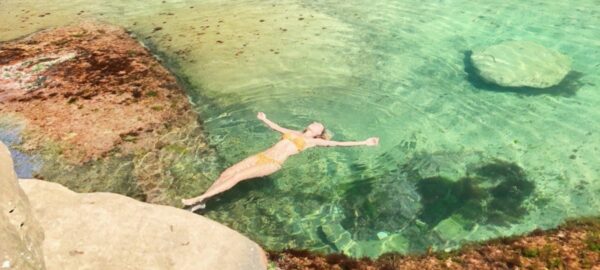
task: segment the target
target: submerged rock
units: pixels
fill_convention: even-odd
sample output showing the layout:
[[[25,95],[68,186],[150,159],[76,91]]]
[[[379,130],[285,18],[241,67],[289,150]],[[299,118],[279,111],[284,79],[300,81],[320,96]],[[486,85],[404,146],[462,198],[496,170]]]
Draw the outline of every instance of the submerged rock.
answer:
[[[376,183],[372,181],[365,181],[348,190],[345,195],[347,199],[344,201],[343,206],[345,217],[342,221],[342,225],[350,231],[355,239],[359,241],[379,240],[381,237],[381,232],[394,232],[401,228],[408,226],[417,216],[422,207],[418,204],[419,196],[413,184],[406,180],[406,176],[401,172],[395,172],[376,180]]]
[[[44,236],[43,230],[33,215],[29,201],[22,189],[19,186],[13,167],[13,163],[7,148],[0,141],[0,269],[45,269],[42,251],[42,243]]]
[[[46,235],[44,246],[44,253],[48,269],[229,269],[266,269],[266,258],[260,246],[236,232],[207,218],[176,208],[143,203],[124,196],[108,193],[93,193],[81,194],[73,192],[58,184],[37,180],[23,180],[19,182],[32,202],[32,208],[43,225]]]
[[[556,51],[544,47],[536,43],[528,41],[508,41],[479,50],[475,50],[471,56],[471,61],[480,76],[486,81],[506,87],[522,87],[545,88],[559,84],[570,71],[571,63],[570,58]]]
[[[328,241],[330,241],[335,247],[338,252],[342,252],[345,254],[354,254],[357,247],[357,243],[353,240],[351,234],[346,230],[338,222],[333,224],[324,224],[321,228]]]

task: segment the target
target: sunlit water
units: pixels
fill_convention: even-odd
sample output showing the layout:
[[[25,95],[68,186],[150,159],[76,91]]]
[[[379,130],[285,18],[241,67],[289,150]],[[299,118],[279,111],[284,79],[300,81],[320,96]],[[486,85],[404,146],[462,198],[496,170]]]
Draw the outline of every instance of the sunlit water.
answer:
[[[413,252],[432,246],[439,249],[453,248],[462,243],[555,226],[566,218],[600,214],[600,168],[598,164],[600,135],[600,6],[596,0],[566,1],[265,1],[131,1],[27,1],[6,0],[0,1],[0,41],[15,38],[39,29],[91,18],[124,26],[167,58],[174,71],[188,80],[192,98],[204,122],[210,141],[227,164],[212,170],[215,178],[221,169],[274,143],[279,137],[254,118],[259,110],[283,126],[299,129],[317,119],[335,133],[335,140],[356,140],[379,135],[382,144],[376,148],[312,149],[291,159],[280,172],[268,178],[244,183],[209,203],[206,215],[244,233],[269,249],[298,248],[374,256],[388,251]],[[520,89],[510,91],[487,85],[470,74],[468,51],[508,40],[530,40],[564,53],[573,59],[572,72],[564,83],[549,93]]]

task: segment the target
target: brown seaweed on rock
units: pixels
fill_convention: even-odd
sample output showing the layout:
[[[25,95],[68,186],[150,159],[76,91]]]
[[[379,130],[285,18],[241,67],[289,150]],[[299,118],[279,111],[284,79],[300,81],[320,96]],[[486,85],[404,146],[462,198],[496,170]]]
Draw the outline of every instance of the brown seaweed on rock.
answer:
[[[285,270],[355,269],[364,270],[420,270],[449,269],[453,270],[472,269],[492,270],[497,269],[590,269],[595,270],[600,269],[600,218],[582,218],[570,221],[555,229],[544,231],[535,231],[527,235],[496,239],[467,245],[458,250],[450,252],[429,252],[422,254],[403,255],[396,253],[385,254],[374,260],[366,258],[354,259],[341,254],[327,255],[305,251],[285,250],[278,252],[269,252],[269,259],[279,268]]]
[[[190,190],[201,190],[208,184],[214,172],[206,168],[214,168],[214,151],[208,147],[198,116],[192,109],[185,92],[176,79],[153,55],[122,28],[93,23],[75,25],[41,31],[24,38],[0,44],[0,67],[4,80],[0,79],[0,115],[14,114],[28,121],[21,143],[15,146],[20,151],[41,157],[42,166],[36,173],[36,177],[60,183],[78,192],[106,191],[119,193],[150,202],[177,205],[179,196],[189,196]],[[48,56],[66,56],[73,56],[57,62]],[[31,60],[40,59],[40,64]],[[17,78],[31,78],[25,81]]]

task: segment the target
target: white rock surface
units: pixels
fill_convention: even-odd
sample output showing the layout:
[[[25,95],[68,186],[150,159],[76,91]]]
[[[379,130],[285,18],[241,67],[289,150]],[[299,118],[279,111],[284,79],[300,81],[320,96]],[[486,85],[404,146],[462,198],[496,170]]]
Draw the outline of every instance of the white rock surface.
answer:
[[[23,191],[19,186],[15,172],[13,168],[13,163],[9,152],[5,145],[0,142],[0,269],[45,269],[42,251],[42,243],[44,235],[41,227],[34,217],[28,200]]]
[[[536,43],[528,41],[508,41],[479,50],[475,50],[471,56],[471,61],[480,76],[486,81],[506,87],[521,87],[546,88],[559,84],[569,72],[571,68],[571,62],[570,58],[556,51],[544,47]]]
[[[242,270],[267,269],[267,262],[263,250],[255,243],[236,232],[211,220],[184,210],[166,206],[143,203],[121,195],[106,193],[96,193],[78,194],[58,184],[37,180],[22,180],[21,185],[30,199],[36,216],[43,225],[46,236],[43,247],[47,268],[59,270],[68,269],[144,269],[171,269]]]

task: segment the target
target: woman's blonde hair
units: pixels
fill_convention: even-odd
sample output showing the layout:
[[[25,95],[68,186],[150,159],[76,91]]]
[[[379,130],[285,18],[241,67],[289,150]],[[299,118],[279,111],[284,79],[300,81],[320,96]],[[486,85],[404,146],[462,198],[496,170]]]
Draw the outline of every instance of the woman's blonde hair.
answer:
[[[323,131],[318,137],[325,140],[329,140],[333,137],[333,133],[326,129],[323,130]]]
[[[317,138],[321,138],[319,139],[329,140],[333,137],[333,133],[328,130],[324,128],[321,134],[320,134],[314,137]],[[303,131],[304,134],[308,129],[309,128],[305,128]]]

